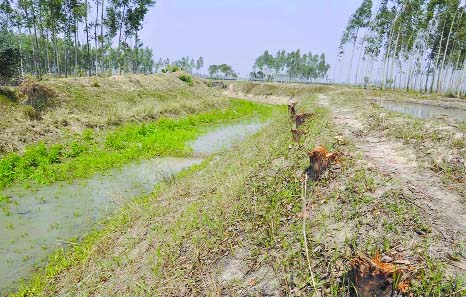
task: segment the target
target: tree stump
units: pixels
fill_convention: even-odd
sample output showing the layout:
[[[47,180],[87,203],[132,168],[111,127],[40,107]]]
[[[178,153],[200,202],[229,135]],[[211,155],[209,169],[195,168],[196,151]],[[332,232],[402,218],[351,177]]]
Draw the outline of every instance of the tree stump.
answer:
[[[318,146],[308,153],[310,160],[310,166],[308,170],[308,174],[311,179],[315,181],[319,179],[323,173],[327,170],[330,165],[340,154],[338,153],[329,153],[323,146]]]
[[[295,115],[295,119],[296,129],[297,129],[302,125],[305,123],[306,119],[312,118],[314,115],[314,113],[301,113],[303,114],[299,114]]]

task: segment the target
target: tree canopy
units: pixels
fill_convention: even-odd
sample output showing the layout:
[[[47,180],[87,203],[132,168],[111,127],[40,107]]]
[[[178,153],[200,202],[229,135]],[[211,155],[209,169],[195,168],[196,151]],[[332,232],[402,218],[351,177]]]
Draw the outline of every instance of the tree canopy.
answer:
[[[292,81],[304,81],[309,82],[313,80],[325,78],[330,67],[330,65],[326,63],[325,54],[314,55],[310,52],[302,55],[300,49],[288,53],[284,50],[278,51],[274,57],[268,50],[267,50],[257,58],[253,67],[253,71],[249,74],[252,80],[278,80],[283,81],[287,80]]]
[[[4,0],[0,0],[0,23],[2,36],[14,36],[16,50],[19,54],[19,65],[21,73],[31,73],[40,77],[45,74],[60,76],[123,72],[149,72],[153,67],[153,53],[151,49],[144,47],[139,37],[139,33],[142,28],[144,19],[150,7],[155,4],[155,0]]]
[[[230,65],[224,64],[220,64],[222,65],[213,65],[209,66],[208,70],[210,77],[214,78],[233,79],[237,78],[239,76],[238,75],[233,69]]]
[[[340,60],[344,58],[345,48],[349,45],[352,49],[349,60],[349,68],[346,81],[350,83],[350,76],[354,77],[354,83],[360,83],[362,78],[382,88],[402,88],[429,91],[465,93],[466,23],[466,6],[464,0],[379,0],[376,7],[372,7],[372,0],[364,0],[361,5],[351,17],[341,39],[340,52]],[[355,71],[353,65],[353,57],[356,50],[359,54]]]

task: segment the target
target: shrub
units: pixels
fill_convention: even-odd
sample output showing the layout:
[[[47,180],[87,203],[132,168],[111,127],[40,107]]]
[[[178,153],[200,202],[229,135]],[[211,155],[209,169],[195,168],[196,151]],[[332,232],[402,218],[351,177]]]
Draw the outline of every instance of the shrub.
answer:
[[[193,86],[193,81],[191,75],[183,73],[179,76],[179,78],[180,80],[186,82],[189,86]]]
[[[181,69],[181,68],[176,65],[167,65],[166,68],[162,69],[162,73],[170,73],[177,72],[183,69]]]
[[[16,84],[20,75],[20,53],[19,49],[15,47],[13,42],[10,37],[3,34],[3,31],[0,35],[0,85],[5,84]]]
[[[29,119],[32,120],[40,120],[41,118],[40,111],[36,110],[33,106],[29,105],[25,105],[27,106],[23,106],[22,111],[24,116]]]
[[[14,89],[6,87],[0,87],[0,96],[3,97],[4,97],[11,101],[16,102],[17,98],[16,91],[15,93]]]
[[[54,91],[48,87],[34,82],[24,82],[20,87],[20,93],[23,98],[23,104],[31,106],[39,112],[47,107],[51,106],[56,95]]]

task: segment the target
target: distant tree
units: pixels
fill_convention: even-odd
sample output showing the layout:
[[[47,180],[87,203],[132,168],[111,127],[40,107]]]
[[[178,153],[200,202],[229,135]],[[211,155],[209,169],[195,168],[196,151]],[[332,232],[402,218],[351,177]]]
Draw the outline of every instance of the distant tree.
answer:
[[[224,64],[220,64],[222,65],[213,65],[209,66],[208,70],[210,77],[215,78],[222,78],[227,79],[236,78],[239,76],[238,75],[233,69],[230,65]]]
[[[204,65],[204,61],[202,55],[201,58],[200,56],[196,62],[196,70],[199,71]]]
[[[278,51],[274,58],[267,50],[260,56],[257,58],[249,77],[253,80],[265,80],[270,81],[277,80],[282,81],[286,79],[293,81],[311,81],[314,79],[326,77],[330,66],[326,62],[324,54],[318,55],[314,55],[310,52],[306,54],[302,55],[300,49],[287,53],[284,50]]]

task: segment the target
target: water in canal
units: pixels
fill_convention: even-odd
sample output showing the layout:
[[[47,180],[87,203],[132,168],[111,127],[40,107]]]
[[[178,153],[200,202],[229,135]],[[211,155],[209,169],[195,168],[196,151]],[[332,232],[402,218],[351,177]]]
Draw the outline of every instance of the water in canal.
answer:
[[[449,108],[433,105],[417,103],[407,102],[390,101],[386,100],[381,100],[376,103],[385,109],[410,115],[419,118],[431,118],[437,116],[445,115],[450,117],[459,121],[466,121],[466,110],[457,108]]]
[[[218,152],[235,144],[245,137],[258,131],[265,124],[256,122],[222,126],[200,137],[191,144],[193,155],[202,157],[190,158],[159,158],[137,162],[118,169],[114,169],[95,175],[91,178],[72,181],[58,182],[48,185],[40,185],[34,184],[27,188],[21,185],[13,186],[2,191],[0,193],[11,198],[10,212],[8,216],[0,211],[0,295],[10,289],[15,287],[16,282],[22,278],[27,278],[36,265],[41,266],[47,255],[55,249],[67,245],[67,240],[73,237],[81,235],[94,228],[96,222],[110,215],[120,205],[135,197],[150,194],[157,183],[163,179],[179,172],[184,169],[201,162],[203,156]]]

